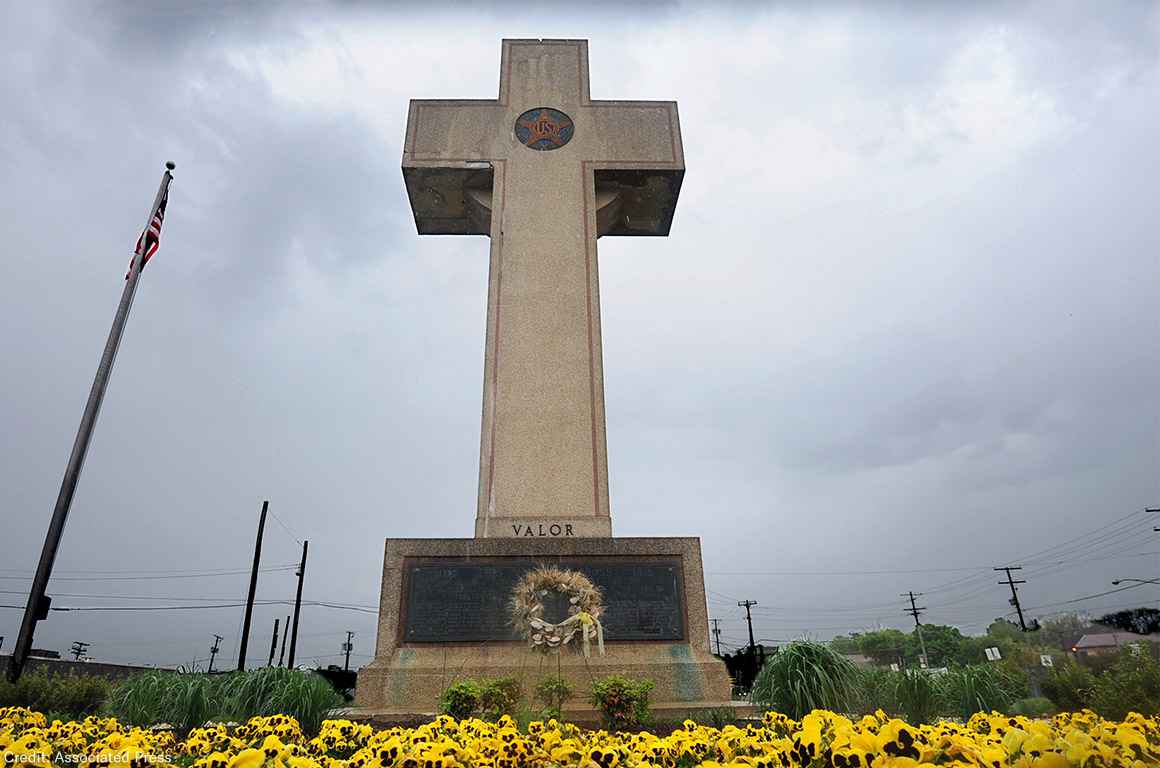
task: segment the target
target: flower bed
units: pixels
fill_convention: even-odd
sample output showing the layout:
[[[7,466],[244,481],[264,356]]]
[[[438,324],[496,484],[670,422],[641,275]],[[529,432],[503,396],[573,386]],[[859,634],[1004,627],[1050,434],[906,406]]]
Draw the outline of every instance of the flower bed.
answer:
[[[111,718],[91,717],[78,721],[48,723],[43,715],[23,708],[0,708],[0,753],[4,765],[126,765],[141,768],[159,760],[200,768],[519,768],[526,766],[573,768],[690,768],[697,765],[760,768],[914,768],[927,765],[1033,768],[1142,768],[1160,765],[1160,720],[1133,714],[1121,722],[1108,722],[1089,712],[1059,715],[1050,720],[977,714],[965,724],[944,723],[915,727],[882,714],[853,721],[827,711],[814,711],[799,722],[771,712],[758,724],[712,728],[689,722],[669,736],[584,730],[570,724],[532,722],[524,734],[506,715],[495,724],[473,719],[458,721],[445,715],[417,728],[378,729],[344,720],[325,720],[317,737],[307,738],[294,719],[283,715],[254,718],[242,725],[195,728],[182,740],[169,730],[129,728]]]

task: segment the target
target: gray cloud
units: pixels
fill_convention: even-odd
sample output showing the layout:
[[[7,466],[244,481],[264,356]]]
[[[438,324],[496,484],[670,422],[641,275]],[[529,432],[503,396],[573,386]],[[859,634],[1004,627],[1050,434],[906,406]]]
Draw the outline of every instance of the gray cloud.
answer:
[[[601,278],[613,512],[618,535],[701,535],[714,613],[742,637],[735,597],[759,599],[758,634],[771,639],[885,623],[904,627],[898,591],[928,590],[932,617],[976,630],[1007,607],[988,572],[940,572],[1018,559],[1155,503],[1160,379],[1154,300],[1160,244],[1152,221],[1157,179],[1157,13],[1142,4],[1106,8],[985,5],[865,10],[839,3],[813,9],[667,6],[660,13],[608,8],[542,23],[501,7],[426,11],[368,4],[155,7],[9,6],[0,36],[9,64],[0,77],[0,215],[4,231],[0,481],[9,598],[21,601],[129,255],[165,158],[179,162],[161,253],[146,272],[59,561],[62,577],[100,570],[246,568],[260,499],[268,496],[283,523],[267,528],[267,563],[294,562],[301,537],[312,540],[307,599],[375,604],[384,536],[469,536],[474,515],[487,251],[483,239],[417,237],[397,169],[407,98],[493,96],[501,36],[590,36],[594,96],[678,99],[689,166],[672,238],[601,240]],[[237,641],[239,610],[153,614],[54,614],[37,641],[52,648],[87,638],[100,658],[180,662],[203,657],[213,631]],[[1114,576],[1151,575],[1153,542],[1126,529],[1089,548],[1099,559],[1062,566],[1030,561],[1027,602],[1037,606],[1100,590]],[[59,582],[58,592],[240,600],[247,577],[127,582]],[[304,658],[332,661],[349,627],[362,654],[373,645],[373,615],[307,607]],[[293,596],[291,576],[264,574],[259,597],[277,601]],[[287,608],[260,606],[255,638]],[[19,612],[2,611],[0,633],[14,637]]]

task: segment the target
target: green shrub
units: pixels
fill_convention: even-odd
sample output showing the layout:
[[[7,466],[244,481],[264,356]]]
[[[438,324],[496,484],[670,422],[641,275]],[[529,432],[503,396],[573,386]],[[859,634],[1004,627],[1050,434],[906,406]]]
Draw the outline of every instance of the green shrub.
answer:
[[[536,696],[544,706],[543,719],[560,718],[564,703],[574,695],[574,686],[562,677],[553,677],[542,680],[536,687]]]
[[[1138,653],[1131,648],[1125,648],[1119,654],[1114,665],[1103,674],[1096,677],[1091,697],[1091,708],[1106,719],[1122,720],[1130,711],[1146,715],[1160,714],[1160,664],[1147,649],[1140,649]]]
[[[814,709],[826,709],[837,712],[849,712],[856,705],[858,690],[858,669],[849,659],[821,644],[805,641],[797,641],[787,645],[769,659],[758,673],[751,690],[751,700],[761,707],[781,712],[797,720]]]
[[[522,696],[522,690],[520,682],[513,677],[503,677],[492,679],[479,679],[478,684],[479,693],[478,704],[482,717],[487,720],[495,721],[505,714],[513,717],[517,715]]]
[[[250,671],[216,675],[149,672],[130,678],[113,690],[109,703],[110,711],[125,723],[144,726],[166,722],[185,732],[210,720],[232,720],[242,722],[253,716],[282,713],[296,718],[306,733],[317,733],[328,712],[344,703],[341,695],[324,679],[312,673],[288,669],[267,668]]]
[[[1055,713],[1056,708],[1050,699],[1042,697],[1036,697],[1032,698],[1026,698],[1017,700],[1008,708],[1007,713],[1014,715],[1021,715],[1033,718],[1041,718],[1049,716]]]
[[[593,706],[600,710],[604,727],[611,731],[622,731],[636,729],[648,724],[650,718],[649,695],[655,684],[649,680],[637,680],[617,675],[613,675],[593,681]]]
[[[43,712],[59,713],[72,718],[80,719],[101,709],[108,698],[113,684],[101,677],[72,674],[52,674],[37,671],[24,674],[15,684],[9,683],[6,678],[0,679],[0,706],[23,706]]]
[[[440,699],[440,712],[459,719],[463,719],[473,716],[479,707],[480,701],[480,688],[478,684],[470,679],[453,684],[444,691]]]
[[[1041,684],[1044,695],[1053,702],[1060,711],[1079,711],[1089,706],[1095,686],[1096,680],[1091,671],[1069,659],[1066,663],[1054,667]]]
[[[953,715],[965,721],[977,712],[1006,711],[1023,691],[1024,686],[1021,681],[1001,667],[990,665],[971,665],[951,668],[937,679],[936,683],[941,701],[940,711],[945,714]]]

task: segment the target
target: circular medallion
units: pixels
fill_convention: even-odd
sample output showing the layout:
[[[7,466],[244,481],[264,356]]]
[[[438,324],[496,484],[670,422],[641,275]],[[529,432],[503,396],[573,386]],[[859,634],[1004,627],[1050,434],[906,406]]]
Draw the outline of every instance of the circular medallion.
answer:
[[[545,107],[538,107],[525,112],[518,117],[515,124],[515,133],[520,142],[531,149],[542,151],[558,149],[570,141],[574,133],[574,123],[568,115],[556,109]]]

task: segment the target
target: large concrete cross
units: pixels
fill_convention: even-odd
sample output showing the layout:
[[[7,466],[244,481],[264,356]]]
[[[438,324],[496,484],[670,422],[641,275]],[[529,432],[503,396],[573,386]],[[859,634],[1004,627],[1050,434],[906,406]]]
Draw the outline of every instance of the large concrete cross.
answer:
[[[479,234],[491,237],[480,470],[476,537],[519,536],[611,537],[608,487],[596,238],[605,235],[668,235],[685,167],[675,101],[595,101],[590,99],[587,42],[580,40],[503,40],[499,97],[495,100],[412,100],[410,106],[402,166],[419,234]]]

